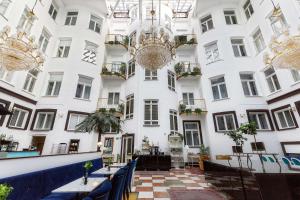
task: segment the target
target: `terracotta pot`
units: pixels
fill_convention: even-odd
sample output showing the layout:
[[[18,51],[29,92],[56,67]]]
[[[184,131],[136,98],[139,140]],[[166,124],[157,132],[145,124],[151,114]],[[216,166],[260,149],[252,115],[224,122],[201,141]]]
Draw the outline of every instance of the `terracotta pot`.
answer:
[[[199,158],[199,166],[200,170],[204,171],[204,161],[209,160],[210,160],[210,157],[207,155],[200,155]]]

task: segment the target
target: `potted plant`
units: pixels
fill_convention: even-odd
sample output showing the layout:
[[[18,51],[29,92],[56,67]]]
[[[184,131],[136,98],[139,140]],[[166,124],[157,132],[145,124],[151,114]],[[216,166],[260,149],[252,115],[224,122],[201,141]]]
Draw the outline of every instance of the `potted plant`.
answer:
[[[7,200],[7,198],[12,191],[13,189],[13,187],[12,187],[7,184],[0,184],[0,200]]]
[[[108,160],[108,171],[110,171],[112,162],[112,157],[109,157]]]
[[[179,62],[175,64],[174,69],[177,75],[179,75],[182,71],[183,67],[181,62]]]
[[[122,62],[119,70],[120,70],[120,74],[125,75],[126,71],[126,63],[124,62]]]
[[[125,36],[123,40],[123,44],[126,46],[128,46],[129,42],[129,36]]]
[[[107,67],[105,66],[103,66],[102,71],[103,74],[106,74],[108,71]]]
[[[179,112],[180,114],[185,112],[186,108],[186,105],[184,104],[180,104],[179,107]]]
[[[194,112],[198,115],[201,115],[202,113],[202,109],[200,108],[196,108]]]
[[[124,114],[124,104],[122,103],[118,105],[118,111],[123,114]]]
[[[88,162],[85,162],[84,166],[83,166],[85,170],[84,177],[84,184],[86,185],[88,181],[88,177],[89,171],[93,166],[92,162],[90,161],[86,161]]]
[[[257,129],[256,122],[252,121],[252,122],[244,124],[241,125],[239,129],[242,133],[248,135],[252,135],[254,138],[254,142],[256,152],[258,150],[257,145],[256,134],[257,136]]]
[[[186,108],[185,113],[188,115],[192,114],[192,110],[191,109],[187,109]]]
[[[205,161],[210,159],[209,154],[209,147],[205,147],[204,143],[203,145],[202,143],[200,146],[200,151],[199,162],[199,166],[200,170],[202,170],[203,172],[204,168],[204,161]]]
[[[116,109],[114,108],[110,108],[109,110],[109,114],[110,113],[114,114],[116,111]]]
[[[201,70],[200,69],[199,67],[194,67],[193,70],[194,71],[190,74],[195,75],[200,75]]]

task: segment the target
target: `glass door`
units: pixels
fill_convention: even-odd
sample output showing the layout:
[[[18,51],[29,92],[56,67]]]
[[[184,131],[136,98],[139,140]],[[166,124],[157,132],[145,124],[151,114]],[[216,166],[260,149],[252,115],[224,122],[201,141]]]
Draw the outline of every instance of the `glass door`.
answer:
[[[134,145],[134,135],[126,135],[122,136],[122,162],[126,162],[126,163],[130,161],[128,160],[132,160]]]

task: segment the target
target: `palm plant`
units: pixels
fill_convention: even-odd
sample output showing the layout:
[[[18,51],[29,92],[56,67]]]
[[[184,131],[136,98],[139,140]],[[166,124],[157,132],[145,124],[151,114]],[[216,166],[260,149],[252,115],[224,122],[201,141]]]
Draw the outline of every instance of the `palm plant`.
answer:
[[[115,113],[111,112],[107,112],[109,111],[102,109],[90,114],[80,123],[76,126],[76,130],[79,131],[84,131],[89,132],[89,133],[93,131],[98,133],[98,142],[102,141],[101,140],[101,136],[105,131],[108,127],[110,127],[118,132],[121,130],[121,125],[120,125],[122,121],[117,117],[116,118]],[[98,147],[98,152],[100,149],[100,147]]]

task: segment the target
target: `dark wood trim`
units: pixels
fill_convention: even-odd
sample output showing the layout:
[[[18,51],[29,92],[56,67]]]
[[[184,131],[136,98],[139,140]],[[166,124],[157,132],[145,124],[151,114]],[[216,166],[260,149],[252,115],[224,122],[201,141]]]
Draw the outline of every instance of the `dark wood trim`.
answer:
[[[31,128],[29,128],[33,131],[49,131],[53,130],[53,128],[56,116],[57,110],[58,109],[36,109],[34,115],[31,125]],[[37,117],[37,116],[39,112],[53,112],[54,114],[54,116],[53,121],[51,125],[50,130],[35,130],[34,127]]]
[[[0,86],[0,92],[1,92],[8,95],[16,98],[29,103],[35,105],[37,104],[37,101],[29,98],[25,96],[21,95],[17,93],[7,89]]]
[[[275,130],[274,127],[271,116],[269,110],[265,109],[249,109],[251,110],[246,110],[248,121],[249,123],[250,121],[250,113],[253,112],[259,112],[266,113],[267,115],[268,120],[270,125],[271,130],[257,130],[260,132],[270,131],[274,131]]]
[[[128,136],[132,136],[133,140],[132,145],[132,152],[133,150],[132,157],[134,154],[134,146],[135,138],[135,134],[131,133],[133,134],[125,133],[127,134],[122,135],[121,140],[121,150],[120,154],[121,152],[120,157],[122,163],[124,158],[122,157],[123,155],[123,138]]]
[[[278,124],[277,121],[275,114],[275,112],[291,107],[291,105],[289,104],[287,105],[285,105],[271,110],[272,115],[276,128],[278,131],[282,131],[294,129],[298,128],[298,124],[294,114],[292,110],[291,115],[294,121],[295,125],[295,127],[291,128],[284,129],[280,129]]]
[[[9,107],[11,103],[12,102],[7,101],[3,99],[0,99],[0,103],[1,103],[5,104],[5,108],[8,109],[9,109]],[[0,116],[0,126],[2,126],[4,122],[6,116],[4,115],[5,116]]]
[[[289,157],[290,154],[299,156],[300,154],[298,153],[287,153],[286,150],[285,145],[299,145],[300,147],[300,141],[295,141],[291,142],[280,142],[282,149],[282,150],[284,154],[284,155],[288,155]]]
[[[279,101],[283,100],[296,95],[300,94],[300,88],[299,88],[297,89],[296,89],[292,91],[285,94],[279,96],[272,99],[268,100],[267,101],[268,104],[272,104]]]
[[[66,131],[73,132],[75,131],[73,130],[68,130],[68,125],[71,113],[72,114],[73,114],[87,115],[87,116],[91,113],[77,111],[69,110],[67,116],[64,130]]]
[[[11,116],[9,118],[6,126],[8,127],[6,128],[21,130],[27,130],[30,120],[32,113],[32,109],[16,104],[15,103],[12,109],[12,113],[14,109],[14,108],[18,108],[28,111],[28,115],[26,120],[24,128],[20,128],[12,127],[9,126],[11,119],[13,115],[9,115]]]
[[[186,145],[185,130],[185,123],[194,122],[198,123],[198,127],[200,135],[200,145],[203,144],[204,144],[203,141],[202,131],[201,126],[201,122],[198,120],[184,120],[182,121],[183,127],[183,131],[184,145]],[[189,147],[192,148],[200,148],[198,147]]]
[[[215,130],[215,132],[223,133],[225,131],[218,131],[217,127],[216,116],[218,115],[233,114],[234,116],[234,118],[236,126],[235,128],[237,128],[235,129],[239,128],[238,120],[237,119],[236,112],[234,111],[225,111],[227,112],[212,113],[213,119]]]
[[[300,117],[300,101],[298,101],[294,103],[296,107],[297,111]]]

